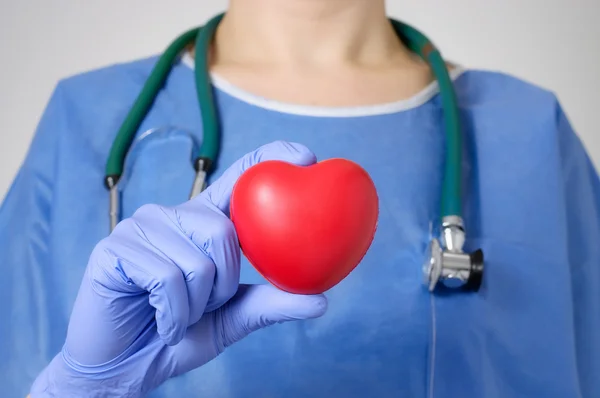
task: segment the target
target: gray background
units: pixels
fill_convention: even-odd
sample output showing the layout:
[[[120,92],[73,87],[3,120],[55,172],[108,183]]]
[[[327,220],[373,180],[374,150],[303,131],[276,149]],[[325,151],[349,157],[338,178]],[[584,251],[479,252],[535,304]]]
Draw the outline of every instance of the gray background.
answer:
[[[198,25],[227,6],[227,1],[217,0],[35,0],[17,1],[1,0],[0,6],[0,199],[4,195],[24,157],[36,125],[57,80],[82,71],[160,53],[178,34],[191,27]],[[600,0],[503,0],[495,1],[469,0],[391,0],[387,2],[389,14],[418,27],[435,42],[447,59],[470,68],[481,68],[506,72],[555,91],[597,166],[600,165],[600,142],[598,117],[600,113]]]

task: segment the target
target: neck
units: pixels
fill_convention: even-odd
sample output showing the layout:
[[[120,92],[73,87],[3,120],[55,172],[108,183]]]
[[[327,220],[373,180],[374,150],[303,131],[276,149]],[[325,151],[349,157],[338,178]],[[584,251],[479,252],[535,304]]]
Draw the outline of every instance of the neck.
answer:
[[[264,65],[305,68],[322,66],[327,67],[350,63],[367,66],[384,64],[393,61],[397,63],[399,56],[409,60],[412,56],[397,38],[386,16],[384,0],[230,0],[230,6],[217,31],[214,53],[214,61],[227,64]]]

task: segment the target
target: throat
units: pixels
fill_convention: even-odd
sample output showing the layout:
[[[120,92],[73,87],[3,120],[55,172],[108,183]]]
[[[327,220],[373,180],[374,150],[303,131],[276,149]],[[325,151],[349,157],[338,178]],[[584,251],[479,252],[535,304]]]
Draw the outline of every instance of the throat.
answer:
[[[274,101],[298,105],[328,107],[351,107],[379,105],[408,99],[415,96],[431,84],[434,79],[428,66],[418,60],[408,65],[386,65],[379,67],[354,65],[332,68],[256,68],[239,65],[215,64],[210,71],[232,85],[255,96]]]
[[[268,100],[296,105],[330,107],[350,107],[378,105],[410,99],[422,91],[435,80],[428,65],[406,47],[397,36],[386,14],[383,0],[318,0],[307,2],[303,0],[232,0],[231,5],[217,29],[209,54],[209,68],[212,73],[240,90]]]

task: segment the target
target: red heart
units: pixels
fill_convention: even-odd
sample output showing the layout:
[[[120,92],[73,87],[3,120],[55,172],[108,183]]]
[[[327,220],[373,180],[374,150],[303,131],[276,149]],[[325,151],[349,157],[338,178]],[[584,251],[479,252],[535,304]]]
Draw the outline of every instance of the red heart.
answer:
[[[303,167],[280,161],[261,162],[245,171],[235,184],[231,198],[230,215],[236,229],[240,245],[245,255],[258,272],[275,286],[282,290],[298,294],[317,294],[328,290],[343,280],[360,262],[372,243],[376,229],[379,209],[376,189],[367,172],[357,164],[343,159],[331,159],[309,166]]]

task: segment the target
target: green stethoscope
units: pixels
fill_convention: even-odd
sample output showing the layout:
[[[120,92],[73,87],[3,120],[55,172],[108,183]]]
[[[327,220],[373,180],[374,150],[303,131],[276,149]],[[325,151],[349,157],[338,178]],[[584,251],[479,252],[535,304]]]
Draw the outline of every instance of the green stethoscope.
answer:
[[[426,261],[423,268],[426,284],[431,292],[442,282],[446,287],[478,292],[482,280],[484,259],[481,249],[471,253],[464,253],[465,230],[462,218],[461,203],[461,131],[454,89],[444,61],[438,49],[433,46],[430,40],[417,30],[401,22],[390,19],[395,31],[408,48],[419,55],[431,67],[439,85],[445,119],[447,143],[441,202],[441,239],[432,238],[428,247]],[[122,175],[127,154],[139,128],[178,58],[187,47],[195,42],[195,79],[201,115],[203,134],[202,143],[194,161],[195,175],[190,197],[194,197],[206,188],[206,182],[219,153],[219,121],[214,101],[208,67],[208,53],[216,29],[224,14],[220,14],[208,21],[205,26],[189,30],[176,39],[161,56],[123,123],[112,146],[106,166],[105,184],[110,193],[110,231],[114,229],[119,219],[119,196],[117,185]]]

